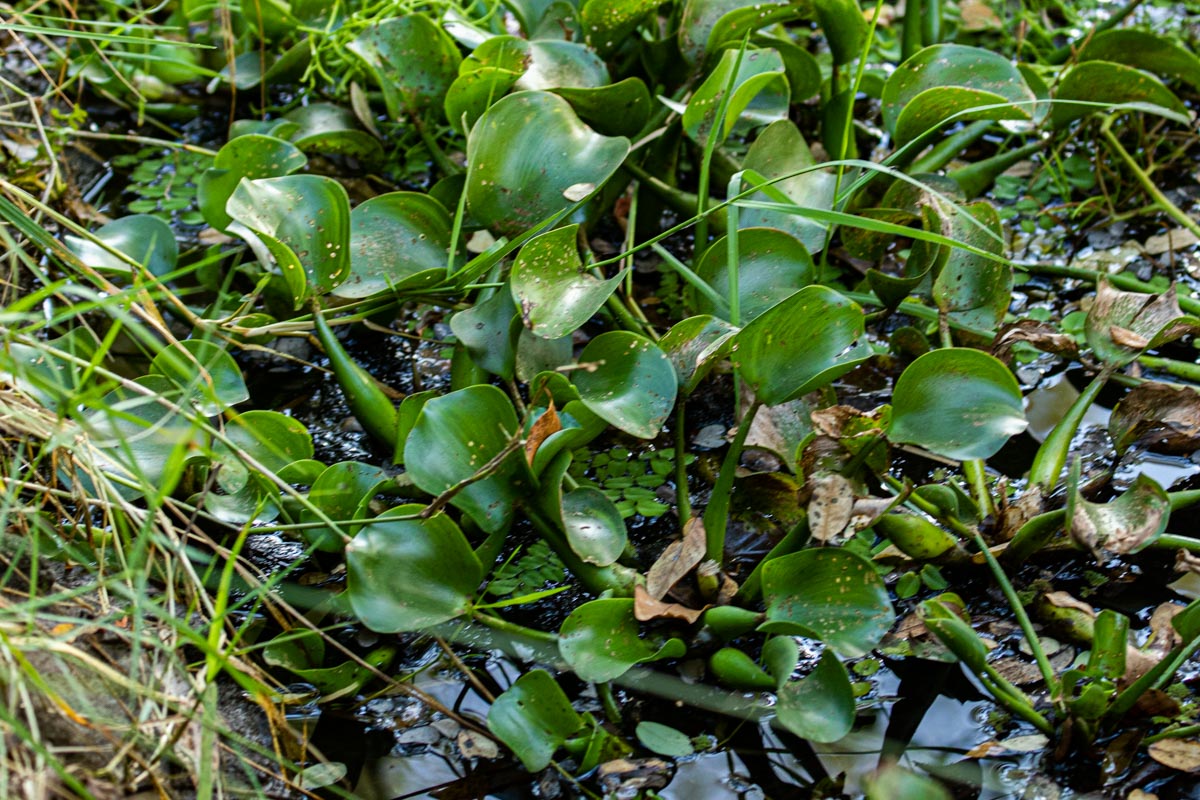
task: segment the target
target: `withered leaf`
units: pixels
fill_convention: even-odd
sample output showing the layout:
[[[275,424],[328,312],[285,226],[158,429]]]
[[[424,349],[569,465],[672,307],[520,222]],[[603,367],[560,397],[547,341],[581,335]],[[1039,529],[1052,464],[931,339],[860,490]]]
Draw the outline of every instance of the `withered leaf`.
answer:
[[[700,563],[706,553],[706,535],[703,523],[700,518],[693,518],[685,524],[683,540],[670,543],[657,561],[647,572],[646,591],[654,600],[661,600],[672,587]]]
[[[1188,388],[1177,388],[1163,383],[1147,382],[1132,389],[1114,408],[1110,417],[1108,430],[1119,453],[1136,444],[1140,444],[1150,451],[1164,453],[1189,453],[1200,447],[1200,393]]]
[[[526,439],[524,449],[527,461],[532,466],[537,450],[546,439],[553,434],[562,430],[561,420],[557,414],[553,400],[551,399],[548,407],[544,413],[534,422]]]
[[[634,614],[636,619],[643,622],[660,618],[681,620],[691,624],[695,623],[705,609],[692,609],[680,604],[667,602],[651,597],[644,586],[636,585],[634,592]]]
[[[837,473],[825,473],[814,477],[812,495],[808,507],[808,517],[811,534],[816,541],[828,543],[838,538],[849,524],[854,506],[855,498],[853,487],[849,480]]]
[[[1200,740],[1194,739],[1185,739],[1169,738],[1155,742],[1149,746],[1148,753],[1153,760],[1174,770],[1191,773],[1200,772]]]
[[[1072,360],[1078,358],[1078,346],[1074,337],[1061,333],[1048,323],[1025,319],[1002,327],[995,338],[990,353],[1000,360],[1008,364],[1011,360],[1013,347],[1018,343],[1025,342],[1044,352],[1055,354]]]
[[[1148,544],[1164,531],[1168,520],[1170,504],[1165,492],[1156,482],[1144,475],[1140,475],[1131,488],[1118,498],[1108,503],[1091,503],[1080,496],[1075,499],[1074,513],[1068,521],[1069,535],[1081,546],[1089,550],[1100,559],[1104,552],[1118,555],[1135,552]]]

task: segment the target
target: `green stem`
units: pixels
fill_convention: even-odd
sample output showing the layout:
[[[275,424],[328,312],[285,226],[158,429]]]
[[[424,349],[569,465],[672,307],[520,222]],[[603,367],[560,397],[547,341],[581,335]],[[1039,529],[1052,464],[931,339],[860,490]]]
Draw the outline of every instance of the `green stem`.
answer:
[[[686,419],[686,398],[680,398],[675,409],[674,437],[675,443],[675,459],[676,507],[681,530],[692,517],[692,510],[687,472],[685,423]]]
[[[1108,117],[1101,127],[1101,132],[1107,143],[1134,175],[1140,185],[1159,207],[1183,227],[1200,238],[1200,224],[1172,202],[1152,180],[1150,176],[1132,157],[1125,149],[1111,130],[1111,125],[1115,117]]]
[[[723,560],[730,499],[736,472],[742,451],[753,420],[762,403],[756,399],[750,406],[739,423],[737,432],[723,460],[720,471],[703,518],[706,532],[707,558],[721,564]]]
[[[922,48],[922,27],[921,20],[923,5],[919,0],[915,0],[906,4],[906,10],[903,24],[901,46],[902,44],[901,61],[905,61],[917,53]]]
[[[940,0],[924,0],[923,4],[922,25],[922,41],[925,47],[937,44],[941,41],[941,20],[942,10]]]
[[[1007,169],[1045,148],[1053,140],[1048,138],[1033,141],[1023,146],[1003,152],[948,173],[949,177],[957,183],[967,198],[974,198],[990,187],[997,177]]]
[[[717,146],[724,139],[728,132],[724,130],[724,122],[729,102],[734,90],[748,41],[748,32],[739,49],[728,81],[717,108],[714,121],[705,140],[698,178],[696,214],[701,217],[697,224],[694,242],[694,261],[698,262],[707,248],[709,222],[705,213],[709,198],[709,188],[713,156]]]
[[[995,123],[990,120],[979,120],[966,124],[963,128],[948,135],[936,143],[923,155],[912,162],[908,171],[911,174],[934,172],[942,168],[964,150],[983,136]]]
[[[984,459],[970,459],[962,462],[962,469],[970,484],[982,517],[990,517],[995,515],[996,509],[989,489]]]
[[[1044,493],[1048,493],[1058,482],[1067,459],[1071,442],[1082,421],[1084,416],[1109,378],[1109,371],[1106,369],[1097,374],[1064,415],[1038,449],[1029,473],[1029,484],[1040,488]]]
[[[472,619],[498,631],[527,638],[537,642],[558,646],[558,634],[551,633],[529,628],[509,621],[501,617],[488,614],[481,611],[475,611],[472,615]]]
[[[1186,362],[1160,357],[1143,355],[1138,358],[1138,362],[1145,367],[1167,373],[1173,376],[1200,383],[1200,366],[1194,362]]]

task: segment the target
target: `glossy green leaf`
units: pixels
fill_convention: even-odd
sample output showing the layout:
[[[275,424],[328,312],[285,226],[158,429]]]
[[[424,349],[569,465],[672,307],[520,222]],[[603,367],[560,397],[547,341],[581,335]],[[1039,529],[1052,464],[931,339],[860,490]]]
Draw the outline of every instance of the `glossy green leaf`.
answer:
[[[639,624],[633,615],[634,599],[612,598],[591,601],[576,608],[563,623],[560,630],[559,647],[560,653],[580,679],[591,682],[605,682],[619,677],[634,665],[663,658],[680,657],[686,650],[681,640],[671,639],[659,647],[639,637]]]
[[[932,295],[939,308],[959,323],[988,330],[994,329],[1003,318],[1009,307],[1014,278],[1012,267],[1007,263],[986,258],[956,246],[951,249],[934,282]],[[1003,253],[1004,241],[999,216],[991,203],[981,201],[956,209],[943,228],[951,238],[983,251],[998,254]]]
[[[586,366],[575,372],[574,380],[584,406],[616,427],[634,436],[647,439],[654,438],[674,406],[678,388],[675,370],[668,358],[654,343],[638,335],[623,331],[610,331],[595,338],[584,348],[579,358],[581,364]]]
[[[721,142],[725,140],[740,122],[749,127],[765,125],[786,117],[789,95],[782,59],[776,51],[767,49],[749,49],[742,53],[735,49],[725,51],[718,64],[693,94],[682,116],[683,127],[688,136],[702,146],[715,130]],[[732,86],[723,117],[718,120],[717,114],[732,79]]]
[[[1106,279],[1098,282],[1094,301],[1086,316],[1084,330],[1088,343],[1100,359],[1110,365],[1119,367],[1129,363],[1146,350],[1176,339],[1186,334],[1200,332],[1200,318],[1184,314],[1180,309],[1177,294],[1173,288],[1159,295],[1116,290]]]
[[[538,236],[523,247],[514,263],[511,274],[512,296],[519,305],[524,323],[533,333],[546,338],[558,338],[572,334],[585,323],[601,308],[623,279],[624,271],[607,280],[601,280],[584,268],[577,249],[578,225],[569,225]]]
[[[301,534],[308,543],[325,552],[341,552],[345,544],[343,535],[353,537],[361,526],[349,521],[365,519],[369,511],[369,503],[381,486],[386,485],[389,479],[386,473],[378,467],[355,461],[347,461],[329,465],[312,484],[308,494],[308,502],[330,519],[339,524],[340,533],[328,527],[308,528],[300,530]],[[315,512],[303,506],[300,512],[300,522],[314,523],[319,521]]]
[[[752,144],[743,163],[746,170],[752,170],[772,181],[788,174],[793,176],[775,182],[773,186],[798,206],[823,210],[832,208],[836,177],[826,171],[814,169],[797,175],[792,173],[814,167],[816,160],[796,125],[788,119],[770,124]],[[748,208],[739,211],[739,227],[743,229],[758,227],[778,228],[794,236],[813,254],[824,248],[828,228],[822,223],[780,211]],[[762,192],[756,192],[747,198],[756,201],[773,200]]]
[[[1075,495],[1073,504],[1067,507],[1074,510],[1068,520],[1068,534],[1079,545],[1100,557],[1105,552],[1120,555],[1137,552],[1149,545],[1165,531],[1170,516],[1170,502],[1166,493],[1156,481],[1141,473],[1130,488],[1114,500],[1106,503],[1094,503],[1085,499],[1077,486],[1070,488]]]
[[[456,44],[437,24],[424,14],[414,13],[392,18],[366,28],[347,48],[365,62],[383,91],[389,118],[396,121],[407,113],[417,113],[430,108],[440,108],[448,89],[457,76],[461,57]]]
[[[553,92],[567,100],[580,118],[597,132],[604,135],[633,137],[641,131],[649,119],[654,106],[652,96],[641,78],[631,77],[616,83],[598,87],[586,88],[564,87],[554,88]]]
[[[410,504],[390,509],[362,528],[346,548],[347,590],[351,606],[358,619],[371,630],[383,633],[420,630],[460,616],[468,611],[485,572],[459,527],[446,515],[438,514],[426,519],[400,519],[419,514],[425,506]]]
[[[678,32],[679,49],[689,64],[695,64],[702,60],[706,53],[716,52],[715,48],[709,48],[710,42],[723,44],[732,41],[740,41],[745,32],[761,26],[754,23],[760,19],[763,26],[773,22],[772,15],[780,12],[791,3],[769,2],[756,4],[757,14],[748,12],[744,0],[685,0],[681,14]]]
[[[330,103],[314,103],[296,108],[284,116],[288,121],[296,123],[298,127],[291,133],[290,140],[303,152],[347,156],[372,164],[380,162],[384,155],[381,143],[373,135],[362,129],[357,119],[351,111]]]
[[[826,649],[811,673],[800,680],[787,683],[779,690],[776,708],[777,719],[787,730],[803,739],[820,743],[834,742],[846,736],[852,729],[855,716],[854,694],[846,668],[832,650]]]
[[[700,315],[683,320],[676,324],[660,339],[659,344],[675,368],[678,378],[680,391],[686,396],[691,394],[699,384],[729,353],[737,329],[721,319],[707,315]]]
[[[251,410],[238,415],[226,423],[224,435],[229,444],[218,441],[213,446],[214,461],[220,463],[221,469],[217,474],[218,483],[230,493],[243,487],[250,476],[262,470],[276,474],[294,462],[312,458],[314,452],[312,438],[303,423],[282,413],[268,410]],[[245,463],[246,456],[253,460],[253,464]]]
[[[63,237],[66,244],[85,265],[108,272],[130,274],[134,269],[128,262],[108,251],[112,249],[127,256],[133,263],[140,265],[153,275],[161,277],[175,270],[178,257],[178,247],[173,231],[165,221],[149,214],[134,214],[117,219],[101,227],[92,234],[93,239],[67,235]]]
[[[1106,61],[1086,61],[1071,68],[1059,82],[1049,118],[1052,128],[1061,129],[1078,119],[1104,110],[1111,105],[1136,104],[1155,107],[1164,110],[1176,120],[1187,123],[1190,119],[1188,109],[1176,95],[1156,78],[1136,68]]]
[[[1177,78],[1200,90],[1200,57],[1169,38],[1146,31],[1134,29],[1114,29],[1097,33],[1087,39],[1076,57],[1079,62],[1098,60],[1118,63],[1168,77]]]
[[[340,297],[361,298],[386,290],[400,291],[428,288],[446,278],[451,234],[451,217],[441,203],[427,195],[414,192],[393,192],[372,198],[355,207],[351,215],[349,276],[334,292]]]
[[[689,756],[694,753],[694,748],[689,737],[673,727],[646,720],[639,722],[635,730],[635,734],[641,744],[649,750],[660,755],[678,758]]]
[[[695,4],[708,6],[722,12],[709,32],[705,52],[716,53],[724,46],[737,46],[748,31],[759,31],[781,23],[812,16],[813,10],[807,2],[761,2],[727,9],[728,3]]]
[[[450,321],[451,330],[466,349],[473,362],[482,369],[508,380],[513,380],[515,367],[517,338],[520,324],[517,320],[517,310],[510,292],[502,288],[489,297],[469,308],[455,314]]]
[[[869,346],[858,341],[864,330],[864,317],[860,306],[830,289],[816,285],[807,286],[759,316],[736,336],[734,358],[744,378],[754,389],[757,398],[768,406],[783,403],[826,385],[864,361],[873,354]]]
[[[76,406],[85,380],[90,382],[89,389],[95,391],[101,387],[97,385],[97,376],[86,374],[74,359],[89,361],[94,357],[97,345],[94,333],[87,328],[78,327],[61,336],[33,345],[4,341],[0,349],[0,377],[54,412],[65,414],[68,409]]]
[[[580,7],[580,17],[588,43],[600,53],[606,55],[620,46],[645,18],[661,4],[656,0],[585,0]]]
[[[957,121],[977,119],[1032,119],[1034,112],[1035,96],[1016,67],[1002,55],[986,49],[953,44],[940,44],[922,49],[898,67],[885,84],[882,97],[884,123],[899,144],[903,144],[953,118]]]
[[[520,90],[547,90],[567,87],[580,88],[595,88],[609,84],[609,74],[604,62],[589,48],[579,43],[560,40],[536,40],[528,42],[527,68],[517,81],[516,88]]]
[[[936,637],[945,646],[974,673],[983,675],[987,670],[988,648],[979,635],[941,596],[922,602],[919,608],[923,622]],[[957,600],[956,596],[951,598]]]
[[[573,709],[566,695],[551,676],[545,670],[532,670],[519,678],[510,688],[498,697],[489,709],[487,723],[489,730],[515,753],[526,769],[534,774],[548,767],[556,750],[583,726],[583,720]]]
[[[223,232],[233,220],[225,210],[227,201],[236,189],[242,178],[257,179],[285,176],[303,168],[307,163],[307,158],[294,144],[275,137],[261,134],[248,134],[231,139],[218,152],[212,167],[201,175],[197,184],[199,208],[205,219],[214,228]]]
[[[816,271],[811,255],[801,242],[789,234],[773,228],[752,228],[739,231],[737,246],[737,279],[739,303],[739,321],[743,324],[750,322],[800,289],[815,281]],[[727,239],[722,236],[707,249],[696,271],[726,302],[725,308],[717,308],[702,293],[696,293],[693,306],[701,313],[729,319],[729,263]]]
[[[767,620],[759,626],[759,631],[819,638],[845,657],[856,657],[868,653],[889,630],[895,618],[886,587],[871,563],[849,551],[830,548],[805,550],[770,560],[763,566],[762,577]]]
[[[173,347],[165,348],[151,362],[149,373],[165,375],[186,391],[203,415],[213,416],[236,404],[249,399],[249,394],[240,369],[230,354],[218,344],[206,340],[190,339],[179,343],[178,348]]]
[[[1014,376],[1002,362],[987,353],[967,348],[947,348],[926,353],[908,366],[897,381],[893,396],[892,422],[887,436],[892,442],[915,444],[947,458],[960,459],[981,459],[991,457],[1013,436],[1022,432],[1027,426],[1020,389]]]
[[[828,42],[835,64],[842,65],[847,64],[859,57],[868,32],[868,24],[857,0],[812,0],[818,22]]]
[[[419,488],[435,496],[473,476],[501,452],[521,430],[511,402],[500,389],[489,385],[476,385],[425,402],[406,441],[405,450],[408,473]],[[491,475],[466,486],[454,496],[450,503],[465,512],[485,531],[492,532],[506,528],[511,522],[515,505],[530,488],[530,480],[523,455],[519,449],[510,453]]]
[[[346,190],[336,180],[314,175],[294,175],[254,180],[243,179],[227,203],[226,210],[234,220],[255,234],[267,247],[279,266],[297,307],[311,294],[324,294],[343,282],[349,275],[350,208]]]
[[[477,121],[491,105],[507,94],[520,76],[522,72],[490,66],[466,72],[458,76],[448,89],[444,103],[444,109],[446,116],[453,125],[464,133],[468,133]]]
[[[491,107],[474,127],[468,141],[467,203],[474,218],[505,233],[519,233],[566,209],[612,176],[629,151],[629,141],[621,137],[607,137],[597,134],[580,121],[566,100],[547,92],[522,92],[507,96]],[[512,138],[511,130],[537,131],[538,135]]]
[[[775,679],[776,687],[781,687],[788,682],[799,661],[799,646],[793,636],[772,636],[763,647],[762,658],[765,670]]]
[[[572,550],[586,562],[602,566],[614,563],[623,553],[628,543],[627,533],[623,517],[613,502],[601,490],[588,486],[581,486],[563,495],[561,512],[564,530]]]

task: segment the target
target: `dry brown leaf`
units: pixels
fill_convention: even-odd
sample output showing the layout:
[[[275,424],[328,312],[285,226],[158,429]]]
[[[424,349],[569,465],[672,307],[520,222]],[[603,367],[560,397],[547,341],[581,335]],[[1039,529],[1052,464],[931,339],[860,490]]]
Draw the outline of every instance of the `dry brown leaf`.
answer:
[[[1110,326],[1110,335],[1112,339],[1116,344],[1133,349],[1142,349],[1149,346],[1150,340],[1141,335],[1123,327],[1115,326]]]
[[[1191,231],[1183,228],[1177,228],[1163,234],[1159,234],[1149,237],[1143,245],[1144,252],[1151,255],[1159,255],[1165,253],[1184,249],[1200,242],[1200,237]]]
[[[477,757],[487,759],[494,759],[499,757],[500,753],[498,744],[492,739],[477,732],[464,729],[457,734],[457,745],[461,755],[465,758],[472,758]]]
[[[1194,739],[1177,739],[1169,738],[1155,742],[1149,746],[1148,751],[1150,757],[1160,764],[1179,771],[1191,773],[1200,772],[1200,740]]]
[[[704,557],[707,547],[705,530],[701,518],[693,518],[685,524],[683,540],[670,543],[647,573],[646,590],[651,598],[661,600],[673,586],[699,564]]]
[[[1012,349],[1018,342],[1026,342],[1039,350],[1073,360],[1078,357],[1078,345],[1072,336],[1058,332],[1054,327],[1046,323],[1033,320],[1020,320],[1015,323],[1003,326],[998,333],[991,347],[991,354],[1000,360],[1009,363],[1011,359]]]
[[[663,602],[650,596],[645,587],[639,584],[634,588],[634,614],[636,619],[643,622],[659,618],[682,620],[692,625],[703,613],[704,609],[692,609],[676,603]]]
[[[1200,394],[1191,388],[1174,387],[1160,382],[1146,382],[1132,389],[1112,411],[1109,428],[1119,452],[1137,443],[1152,451],[1164,453],[1192,453],[1200,444]]]
[[[855,500],[853,487],[849,480],[837,473],[825,473],[814,478],[812,496],[808,506],[808,518],[811,535],[817,542],[828,543],[838,538],[850,522]]]
[[[534,422],[526,439],[524,447],[527,463],[532,465],[537,450],[545,440],[555,433],[562,430],[561,420],[557,414],[553,400],[551,399],[548,407],[544,413]]]
[[[1003,26],[1001,20],[989,5],[981,0],[962,0],[959,5],[962,30],[970,32],[999,29]]]

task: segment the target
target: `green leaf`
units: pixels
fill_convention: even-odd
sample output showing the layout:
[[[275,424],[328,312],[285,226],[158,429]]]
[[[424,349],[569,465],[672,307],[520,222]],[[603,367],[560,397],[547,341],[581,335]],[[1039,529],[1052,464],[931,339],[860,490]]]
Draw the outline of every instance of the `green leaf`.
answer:
[[[446,515],[438,514],[427,519],[399,519],[421,513],[424,505],[410,504],[390,509],[364,526],[346,548],[347,588],[351,607],[362,623],[372,630],[383,633],[420,630],[455,618],[467,612],[485,572],[459,527]]]
[[[685,396],[691,394],[699,384],[729,353],[737,329],[720,319],[707,315],[700,315],[683,320],[676,324],[660,339],[659,344],[676,369],[680,390]]]
[[[510,438],[519,432],[520,427],[511,403],[501,389],[488,385],[475,385],[425,402],[405,444],[406,465],[415,485],[434,496],[473,476],[508,445]],[[466,486],[454,496],[450,503],[468,514],[480,528],[489,533],[504,529],[511,523],[515,505],[529,489],[531,481],[523,454],[516,448],[499,465],[495,472]]]
[[[465,134],[470,132],[471,128],[491,105],[507,94],[520,76],[521,72],[489,66],[465,72],[456,78],[447,91],[444,106],[446,116],[454,126]]]
[[[609,84],[609,74],[604,62],[591,50],[583,44],[560,40],[536,40],[528,42],[528,58],[525,71],[515,83],[518,90],[547,90],[563,88],[597,88]]]
[[[917,774],[894,764],[887,764],[867,779],[866,794],[867,800],[952,800],[953,796],[942,784],[930,777]]]
[[[353,537],[361,526],[348,521],[365,519],[369,511],[369,502],[381,487],[389,482],[387,474],[378,467],[355,461],[347,461],[334,464],[325,469],[311,485],[308,495],[308,502],[331,520],[339,523],[340,533],[328,527],[304,528],[300,532],[308,543],[325,552],[341,552],[345,544],[344,536]],[[306,523],[318,522],[317,513],[303,506],[300,512],[300,521]]]
[[[907,60],[888,78],[882,94],[884,122],[899,146],[953,118],[957,121],[984,119],[1032,119],[1036,97],[1017,68],[1003,55],[981,48],[952,44],[939,44],[922,49]]]
[[[450,321],[451,330],[466,349],[472,361],[482,369],[508,380],[513,380],[516,358],[516,348],[520,326],[511,293],[502,288],[489,297],[471,307],[455,314]]]
[[[630,142],[622,137],[607,137],[596,133],[581,122],[566,100],[546,92],[522,92],[504,97],[484,113],[468,137],[467,204],[473,216],[483,224],[507,234],[520,233],[571,207],[580,198],[609,180],[629,152]],[[513,130],[537,131],[537,136],[512,137]]]
[[[218,441],[213,446],[214,461],[223,467],[217,475],[217,482],[230,493],[244,486],[251,475],[258,474],[260,468],[276,474],[292,463],[312,458],[314,452],[312,438],[303,423],[282,413],[268,410],[252,410],[238,415],[227,422],[224,433],[229,445]],[[243,459],[248,456],[255,462],[256,466],[247,465]]]
[[[747,8],[743,0],[688,0],[684,3],[678,30],[679,48],[688,64],[697,64],[708,53],[716,52],[717,45],[733,41],[740,41],[746,31],[771,24],[775,19],[775,15],[783,13],[785,7],[796,4],[779,2],[756,3],[753,10]]]
[[[571,335],[598,311],[624,278],[624,271],[607,280],[601,280],[584,268],[577,250],[578,225],[569,225],[538,236],[523,247],[514,263],[511,274],[513,299],[519,304],[524,323],[533,333],[545,338],[558,338]]]
[[[90,238],[65,235],[64,241],[72,252],[86,265],[105,272],[129,274],[134,270],[130,264],[108,251],[105,246],[125,255],[134,263],[142,266],[151,274],[160,277],[174,271],[178,258],[178,247],[173,231],[165,221],[149,214],[134,214],[114,220],[92,233]]]
[[[1105,552],[1120,555],[1137,552],[1150,544],[1164,532],[1170,516],[1170,502],[1166,493],[1156,481],[1141,473],[1130,488],[1119,497],[1107,503],[1093,503],[1083,497],[1077,485],[1070,489],[1074,494],[1073,513],[1068,519],[1068,534],[1080,545],[1099,557]]]
[[[374,165],[384,159],[382,145],[373,135],[362,129],[357,119],[351,111],[330,103],[314,103],[298,107],[286,114],[284,118],[298,126],[290,134],[290,139],[301,151],[351,157]]]
[[[248,229],[264,242],[277,262],[297,308],[311,294],[325,294],[345,280],[349,273],[349,252],[350,212],[348,196],[341,184],[330,178],[312,175],[294,175],[253,180],[243,179],[227,203],[226,210],[233,219]]]
[[[782,59],[776,51],[768,49],[748,49],[743,54],[733,48],[724,52],[719,63],[692,95],[682,116],[683,127],[688,136],[703,146],[715,130],[721,142],[731,134],[738,122],[747,127],[761,126],[785,118],[790,95]],[[717,113],[732,79],[732,88],[723,119],[717,120]]]
[[[855,716],[854,694],[846,668],[831,649],[826,649],[812,672],[801,680],[787,683],[779,690],[776,712],[779,723],[792,733],[806,740],[821,743],[834,742],[846,736],[852,728]]]
[[[581,679],[590,682],[605,682],[619,677],[634,665],[663,658],[680,657],[686,649],[679,639],[670,639],[659,648],[639,637],[639,625],[634,616],[634,600],[627,598],[612,598],[591,601],[576,608],[563,623],[560,630],[559,647],[562,656]]]
[[[337,296],[357,299],[388,290],[399,292],[423,289],[435,285],[446,277],[451,235],[451,217],[441,203],[427,195],[414,192],[393,192],[372,198],[355,207],[350,218],[350,274],[336,289]]]
[[[660,723],[644,720],[639,722],[635,730],[635,734],[641,744],[649,750],[660,755],[678,758],[692,755],[694,751],[690,738],[679,730]]]
[[[149,372],[171,378],[193,400],[200,412],[208,416],[213,416],[236,404],[249,399],[249,394],[240,369],[230,354],[221,346],[206,340],[190,339],[179,343],[178,349],[171,347],[163,349],[151,362]]]
[[[1049,116],[1051,127],[1061,129],[1078,119],[1097,112],[1105,111],[1108,106],[1130,104],[1153,106],[1166,111],[1169,117],[1186,124],[1190,119],[1188,109],[1179,98],[1156,78],[1136,68],[1106,61],[1088,61],[1075,65],[1061,78],[1054,96],[1054,103]],[[1094,104],[1087,105],[1072,101]]]
[[[211,168],[202,173],[197,183],[199,208],[206,222],[219,231],[224,231],[233,220],[225,209],[227,203],[243,177],[253,180],[262,178],[281,177],[297,171],[307,165],[307,157],[293,144],[273,136],[250,134],[233,138],[220,149]]]
[[[624,520],[612,501],[601,490],[588,486],[580,486],[562,496],[561,513],[563,527],[572,550],[586,562],[602,566],[607,566],[617,561],[624,551],[628,541]]]
[[[594,338],[580,354],[580,363],[585,366],[575,372],[574,381],[584,405],[595,414],[625,432],[643,439],[655,438],[674,405],[678,387],[675,370],[670,361],[654,343],[643,337],[624,331],[611,331]]]
[[[641,78],[631,77],[614,84],[590,88],[562,87],[554,88],[553,92],[567,100],[580,118],[597,132],[609,136],[634,136],[642,130],[649,118],[654,105],[649,91]]]
[[[826,211],[832,208],[836,179],[834,175],[822,170],[812,170],[796,175],[792,173],[814,167],[817,163],[798,128],[789,120],[781,120],[770,125],[762,131],[749,149],[743,164],[746,171],[754,171],[769,180],[781,178],[772,185],[796,205]],[[739,228],[768,227],[780,229],[799,239],[811,254],[824,249],[827,229],[824,224],[800,216],[772,210],[748,208],[739,210]],[[752,201],[774,200],[761,192],[747,196]]]
[[[945,595],[922,602],[919,607],[921,616],[925,625],[937,638],[944,645],[975,674],[985,674],[987,670],[988,648],[979,635],[968,623],[961,618],[956,610],[950,603],[961,607],[961,600],[955,595]]]
[[[414,13],[388,19],[368,27],[347,48],[365,62],[383,91],[389,118],[394,121],[407,114],[419,113],[429,108],[440,108],[448,89],[457,76],[461,58],[457,45],[437,24],[424,14]]]
[[[739,231],[737,245],[737,271],[740,324],[748,323],[816,279],[816,269],[807,248],[792,235],[773,228],[750,228]],[[697,292],[693,303],[698,312],[729,319],[729,264],[727,238],[722,236],[707,249],[696,271],[726,302],[725,308],[717,309],[704,294]]]
[[[1115,29],[1098,33],[1088,38],[1076,57],[1080,63],[1095,60],[1119,63],[1161,75],[1179,79],[1200,90],[1200,58],[1171,39],[1146,31],[1131,29]]]
[[[729,4],[715,3],[710,5],[723,12],[709,31],[705,53],[716,53],[724,46],[736,46],[748,31],[761,31],[781,23],[812,16],[813,10],[807,2],[765,2],[742,6],[723,11]],[[755,35],[751,41],[758,41],[760,37]]]
[[[777,687],[781,687],[788,682],[799,661],[799,647],[794,637],[790,636],[774,636],[769,639],[763,647],[762,654],[762,660],[766,671],[775,681]]]
[[[624,43],[627,38],[648,15],[661,4],[657,0],[585,0],[580,7],[580,18],[588,43],[600,53],[606,55]]]
[[[549,673],[543,670],[533,670],[520,677],[512,686],[495,700],[488,712],[487,724],[490,731],[514,752],[527,770],[533,773],[541,771],[549,765],[555,751],[583,726],[583,720],[573,709],[568,698]]]
[[[763,568],[763,595],[766,602],[767,621],[759,626],[759,631],[819,638],[845,657],[856,657],[868,653],[890,628],[895,616],[886,588],[871,563],[849,551],[828,548],[806,550],[767,561]]]
[[[991,330],[1002,320],[1009,307],[1014,278],[1012,267],[1007,263],[987,258],[958,247],[953,247],[934,281],[932,295],[939,308],[953,320],[965,325]],[[1003,253],[1004,243],[999,216],[991,203],[983,201],[962,207],[954,212],[948,221],[948,236],[983,251],[998,254]]]
[[[812,0],[820,27],[824,32],[833,56],[834,63],[838,65],[847,64],[859,57],[868,32],[868,25],[857,0]]]
[[[767,405],[777,405],[827,385],[873,355],[868,345],[857,342],[864,330],[864,317],[860,306],[830,289],[815,285],[807,286],[759,316],[739,333],[735,340],[735,360],[743,376],[754,389],[757,398]]]
[[[893,409],[888,437],[892,442],[915,444],[945,457],[962,460],[987,458],[995,454],[1012,436],[1022,432],[1027,426],[1020,389],[1014,376],[1002,362],[984,352],[966,348],[947,348],[926,353],[907,367],[896,383],[892,401]]]

